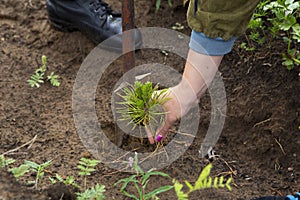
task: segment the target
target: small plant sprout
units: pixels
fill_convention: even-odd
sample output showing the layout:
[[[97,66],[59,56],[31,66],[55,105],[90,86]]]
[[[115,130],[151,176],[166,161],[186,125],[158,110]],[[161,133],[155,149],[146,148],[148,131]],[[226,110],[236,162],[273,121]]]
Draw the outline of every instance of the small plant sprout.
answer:
[[[15,178],[18,178],[22,176],[28,172],[29,172],[29,166],[25,164],[24,164],[17,167],[15,167],[7,170],[10,172],[14,175]],[[0,158],[0,168],[4,168],[9,166],[9,165],[14,163],[15,161],[15,160],[11,158],[7,158],[7,159],[3,156],[5,155],[1,155]]]
[[[90,176],[92,172],[93,172],[97,169],[94,168],[101,162],[99,160],[95,160],[86,158],[81,158],[77,166],[80,170],[79,175],[84,176],[84,190],[86,190],[87,186],[87,176]]]
[[[282,56],[282,58],[284,62],[282,64],[286,66],[288,70],[292,70],[295,65],[300,65],[300,52],[295,49],[296,48],[291,49],[291,44],[292,40],[290,38],[286,37],[283,37],[284,41],[288,43],[287,53],[283,53]],[[299,41],[300,43],[300,40]]]
[[[149,140],[153,138],[152,132],[153,132],[152,124],[156,123],[160,123],[164,118],[165,112],[159,109],[165,102],[169,100],[166,96],[167,94],[167,89],[158,90],[158,85],[153,86],[153,85],[149,80],[145,83],[141,83],[140,81],[136,81],[133,86],[126,87],[122,90],[122,94],[119,94],[122,99],[122,102],[118,102],[122,107],[118,108],[118,113],[122,114],[119,120],[128,121],[128,126],[129,124],[133,125],[133,129],[140,125],[146,127],[147,133]]]
[[[40,84],[44,83],[44,75],[47,69],[46,64],[47,66],[47,59],[45,55],[43,55],[41,61],[42,59],[42,66],[35,70],[35,72],[28,81],[28,82],[31,87],[35,87],[39,88],[40,86]]]
[[[156,12],[160,9],[161,1],[162,0],[156,0],[156,6],[155,4],[156,8]],[[168,0],[168,4],[171,8],[172,6],[172,0]]]
[[[35,70],[35,73],[31,76],[29,80],[27,80],[27,81],[31,87],[35,87],[39,88],[41,83],[42,85],[45,81],[45,74],[47,70],[47,59],[45,55],[43,55],[41,61],[42,59],[42,66]],[[47,80],[54,86],[59,86],[60,84],[60,82],[58,80],[59,76],[54,74],[54,72],[51,72],[51,74],[47,76]]]
[[[55,178],[49,177],[49,179],[53,185],[54,184],[58,181],[57,180],[62,183],[66,185],[71,185],[77,188],[81,188],[80,187],[75,181],[75,180],[74,176],[68,176],[64,179],[63,177],[58,174],[57,175],[56,173]]]
[[[15,161],[15,160],[11,158],[7,158],[7,160],[4,155],[0,155],[0,168],[4,168],[10,165],[11,163],[12,165]]]
[[[77,200],[101,200],[105,199],[105,197],[104,193],[106,190],[105,191],[105,186],[103,185],[96,184],[96,186],[89,189],[87,189],[82,193],[77,193]]]
[[[184,29],[184,27],[181,23],[177,22],[176,22],[174,26],[172,26],[172,29],[175,30],[180,31]]]
[[[168,177],[169,179],[169,175],[165,174],[166,173],[154,171],[154,169],[152,169],[146,172],[143,171],[138,164],[138,155],[139,154],[135,153],[134,162],[131,164],[133,164],[132,168],[135,172],[135,174],[130,176],[131,177],[121,179],[114,184],[114,186],[116,186],[120,184],[122,184],[120,191],[121,192],[126,196],[132,199],[137,200],[139,200],[160,199],[156,196],[159,194],[167,191],[173,188],[173,186],[167,185],[168,186],[163,186],[153,190],[153,191],[147,193],[147,184],[149,183],[151,175],[152,176],[157,176]],[[133,185],[136,190],[136,192],[135,193],[131,193],[127,190],[129,185]]]
[[[185,185],[190,189],[186,192],[183,191],[183,184],[179,183],[179,181],[175,180],[173,180],[174,186],[175,191],[178,198],[178,200],[188,200],[189,193],[199,190],[210,188],[217,188],[215,189],[222,188],[226,188],[231,191],[232,189],[230,184],[231,184],[232,179],[230,178],[225,182],[224,183],[224,178],[223,176],[219,177],[220,178],[216,177],[214,179],[209,176],[212,166],[212,164],[208,164],[202,171],[199,176],[194,186],[189,182],[185,180]]]
[[[34,183],[36,189],[38,189],[38,185],[39,183],[42,179],[44,177],[45,169],[50,166],[52,161],[50,161],[52,160],[48,161],[42,164],[38,164],[34,162],[30,161],[25,161],[25,165],[29,166],[29,170],[30,170],[36,173],[36,177],[34,182],[33,180],[32,183]]]
[[[247,51],[254,51],[255,49],[255,47],[249,47],[248,48],[247,43],[243,42],[240,44],[240,47],[246,50]]]
[[[164,50],[162,50],[161,53],[164,54],[164,64],[166,64],[167,58],[169,54],[168,51]]]

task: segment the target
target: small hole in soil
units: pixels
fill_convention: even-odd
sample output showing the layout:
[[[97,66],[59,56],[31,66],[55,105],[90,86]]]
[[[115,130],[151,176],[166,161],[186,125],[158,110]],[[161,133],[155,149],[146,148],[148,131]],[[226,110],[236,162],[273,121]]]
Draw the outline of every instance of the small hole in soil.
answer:
[[[106,124],[101,127],[103,132],[110,141],[121,148],[126,151],[134,151],[140,153],[146,153],[153,152],[156,150],[157,144],[150,144],[147,138],[143,138],[143,140],[142,140],[138,137],[132,136],[123,132],[113,123],[109,124]],[[168,144],[176,134],[176,132],[174,131],[170,131],[167,138],[165,138],[162,142],[163,146],[169,145]],[[117,135],[115,134],[118,134],[118,138],[121,134],[122,135],[122,139],[117,138],[117,142],[116,140]],[[122,141],[121,142],[118,145],[118,141]]]

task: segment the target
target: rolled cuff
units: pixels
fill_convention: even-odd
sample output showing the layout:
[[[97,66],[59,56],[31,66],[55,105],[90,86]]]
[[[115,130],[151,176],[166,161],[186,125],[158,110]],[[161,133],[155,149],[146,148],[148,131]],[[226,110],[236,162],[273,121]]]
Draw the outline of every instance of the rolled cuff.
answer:
[[[228,40],[225,40],[220,37],[214,38],[210,38],[208,37],[204,34],[203,33],[192,30],[191,37],[189,45],[190,48],[198,53],[211,56],[222,56],[230,52],[237,37],[234,37]]]

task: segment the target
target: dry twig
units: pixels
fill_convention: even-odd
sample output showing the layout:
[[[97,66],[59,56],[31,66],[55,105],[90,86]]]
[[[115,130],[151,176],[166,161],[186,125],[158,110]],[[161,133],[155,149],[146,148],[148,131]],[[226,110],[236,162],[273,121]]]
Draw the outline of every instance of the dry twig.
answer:
[[[26,143],[14,149],[8,150],[10,151],[5,152],[2,154],[0,155],[2,156],[12,153],[19,150],[20,149],[28,145],[30,145],[26,148],[29,149],[30,149],[32,145],[35,141],[37,137],[37,135],[35,135],[33,139],[32,139]]]

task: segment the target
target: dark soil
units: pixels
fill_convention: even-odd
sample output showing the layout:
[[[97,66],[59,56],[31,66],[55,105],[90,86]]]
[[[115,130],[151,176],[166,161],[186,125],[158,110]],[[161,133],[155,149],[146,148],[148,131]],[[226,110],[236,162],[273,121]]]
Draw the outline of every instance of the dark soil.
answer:
[[[79,32],[63,33],[51,28],[47,20],[45,1],[34,1],[2,0],[0,6],[0,65],[1,69],[0,80],[0,154],[16,148],[29,141],[37,134],[37,138],[32,144],[6,155],[17,160],[12,166],[16,166],[28,160],[40,163],[53,159],[53,163],[45,175],[52,176],[57,172],[65,177],[73,175],[80,185],[83,178],[78,176],[77,163],[81,157],[92,157],[83,145],[76,132],[72,110],[72,89],[78,71],[83,60],[96,45]],[[226,56],[220,67],[227,93],[228,109],[225,126],[218,142],[214,149],[220,157],[212,161],[214,166],[212,176],[223,174],[226,178],[233,176],[233,190],[229,192],[225,190],[208,190],[194,193],[190,199],[248,199],[268,195],[286,195],[300,190],[300,132],[298,128],[300,124],[300,95],[299,69],[288,71],[281,63],[281,53],[287,47],[278,39],[269,40],[269,44],[259,47],[254,52],[248,52],[239,48],[239,44],[247,39],[240,37],[232,52]],[[210,118],[210,101],[208,93],[201,100],[201,121],[199,127],[199,134],[190,147],[180,158],[162,171],[179,180],[195,181],[200,171],[209,161],[198,156],[202,138],[201,133],[206,132]],[[50,199],[58,199],[62,196],[66,199],[73,199],[74,191],[59,185],[54,189],[47,177],[42,181],[39,192],[25,185],[25,181],[34,180],[32,174],[21,178],[18,182],[2,169],[0,175],[0,199]],[[170,8],[163,2],[160,12],[155,13],[150,1],[136,1],[136,27],[148,27],[152,26],[170,28],[178,21],[185,26],[184,33],[190,34],[185,17],[186,10],[179,3]],[[96,104],[99,120],[109,129],[115,129],[109,107],[113,83],[122,75],[118,68],[121,62],[117,62],[107,72],[108,82],[97,91]],[[98,183],[106,185],[106,199],[127,199],[113,185],[117,180],[130,175],[109,168],[100,163],[95,173],[87,179],[89,187]],[[27,81],[37,67],[41,64],[40,59],[43,54],[47,56],[49,69],[60,75],[61,87],[52,87],[49,83],[44,84],[38,89],[29,87]],[[151,50],[142,50],[136,53],[137,64],[156,62],[165,63],[180,72],[183,72],[184,60],[173,55],[169,55],[166,60],[164,55],[159,51]],[[156,178],[150,180],[149,189],[164,185],[171,184],[172,179]],[[122,147],[132,149],[142,145],[126,138]],[[162,199],[176,199],[175,193],[171,191],[159,196]],[[120,1],[109,0],[115,9],[120,11],[121,7]],[[69,191],[69,195],[61,195],[60,190]]]

